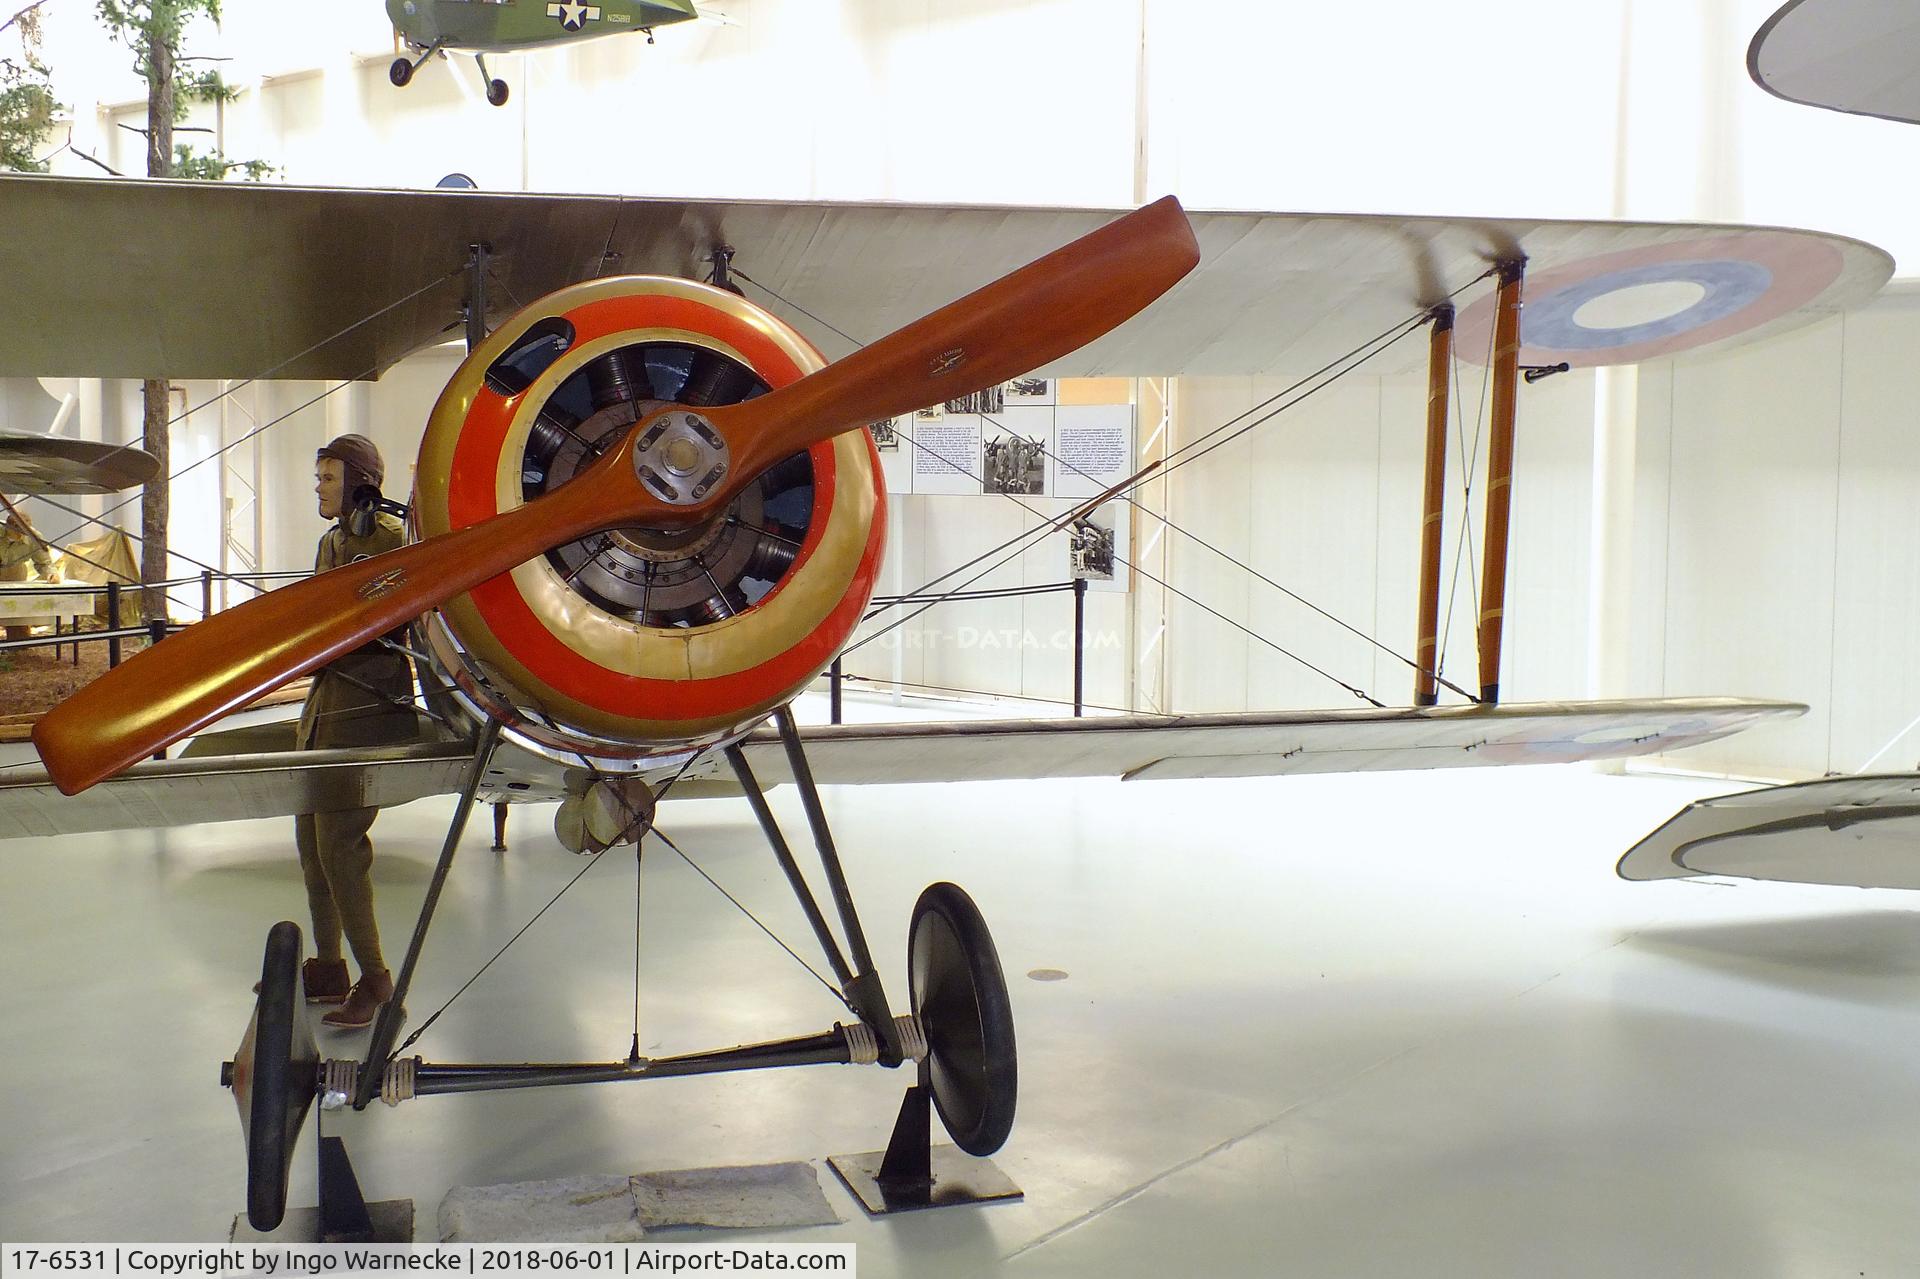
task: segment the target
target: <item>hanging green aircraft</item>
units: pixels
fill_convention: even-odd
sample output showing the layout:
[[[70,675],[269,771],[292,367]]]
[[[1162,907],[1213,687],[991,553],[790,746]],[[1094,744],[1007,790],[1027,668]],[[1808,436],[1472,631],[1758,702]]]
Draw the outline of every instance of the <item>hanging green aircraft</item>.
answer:
[[[487,53],[508,52],[629,32],[645,32],[651,44],[653,28],[699,18],[692,0],[486,0],[387,0],[387,10],[397,33],[419,56],[395,58],[389,76],[395,86],[406,86],[423,62],[438,53],[471,51],[480,70],[489,103],[498,107],[508,100],[508,84],[489,75],[484,59]]]

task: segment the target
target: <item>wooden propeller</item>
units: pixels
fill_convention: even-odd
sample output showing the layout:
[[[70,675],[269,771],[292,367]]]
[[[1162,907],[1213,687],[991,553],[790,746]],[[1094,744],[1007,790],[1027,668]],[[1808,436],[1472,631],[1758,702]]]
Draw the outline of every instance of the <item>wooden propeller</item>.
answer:
[[[479,523],[308,579],[203,620],[107,673],[49,712],[35,727],[32,737],[57,787],[75,794],[262,695],[550,549],[610,527],[679,526],[710,518],[768,466],[840,433],[1013,378],[1083,346],[1141,310],[1193,268],[1200,254],[1179,202],[1170,196],[1119,219],[783,389],[736,405],[690,410],[670,405],[638,420],[625,441],[553,493]],[[647,489],[635,464],[652,425],[675,413],[696,412],[726,444],[727,472],[676,505]]]

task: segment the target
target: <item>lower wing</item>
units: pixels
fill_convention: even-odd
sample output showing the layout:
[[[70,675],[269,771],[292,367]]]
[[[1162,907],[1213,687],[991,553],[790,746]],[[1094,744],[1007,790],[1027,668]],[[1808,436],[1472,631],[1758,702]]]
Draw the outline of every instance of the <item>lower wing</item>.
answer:
[[[1564,762],[1662,754],[1805,711],[1800,703],[1704,698],[1146,717],[811,726],[802,729],[810,766],[820,784],[910,783],[1113,776],[1130,781]],[[62,796],[42,771],[0,775],[0,839],[268,817],[335,808],[394,805],[460,789],[474,746],[454,741],[377,748],[206,755],[144,763],[77,796]],[[567,794],[567,769],[509,744],[494,753],[479,791],[486,802],[557,801]],[[712,753],[687,769],[672,794],[686,798],[739,793],[725,760]],[[763,786],[792,780],[777,734],[762,728],[741,743]]]

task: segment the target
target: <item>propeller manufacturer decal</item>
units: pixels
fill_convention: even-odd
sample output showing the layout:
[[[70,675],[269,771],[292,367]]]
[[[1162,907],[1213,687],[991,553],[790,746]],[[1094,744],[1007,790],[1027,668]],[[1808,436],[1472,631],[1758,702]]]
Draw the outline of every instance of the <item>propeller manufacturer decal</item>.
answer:
[[[395,569],[370,579],[357,588],[356,595],[360,598],[368,600],[377,599],[390,593],[399,587],[406,580],[406,569]]]
[[[966,359],[965,348],[954,348],[935,355],[930,362],[930,375],[939,376],[958,368]]]

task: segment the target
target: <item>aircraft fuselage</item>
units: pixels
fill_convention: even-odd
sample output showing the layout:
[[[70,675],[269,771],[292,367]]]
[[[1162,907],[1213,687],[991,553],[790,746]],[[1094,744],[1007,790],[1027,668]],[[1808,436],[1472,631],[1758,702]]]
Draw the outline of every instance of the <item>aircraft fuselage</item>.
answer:
[[[693,0],[528,0],[387,0],[387,10],[395,28],[413,47],[425,49],[436,44],[445,49],[486,53],[503,52],[647,29],[697,18]]]

